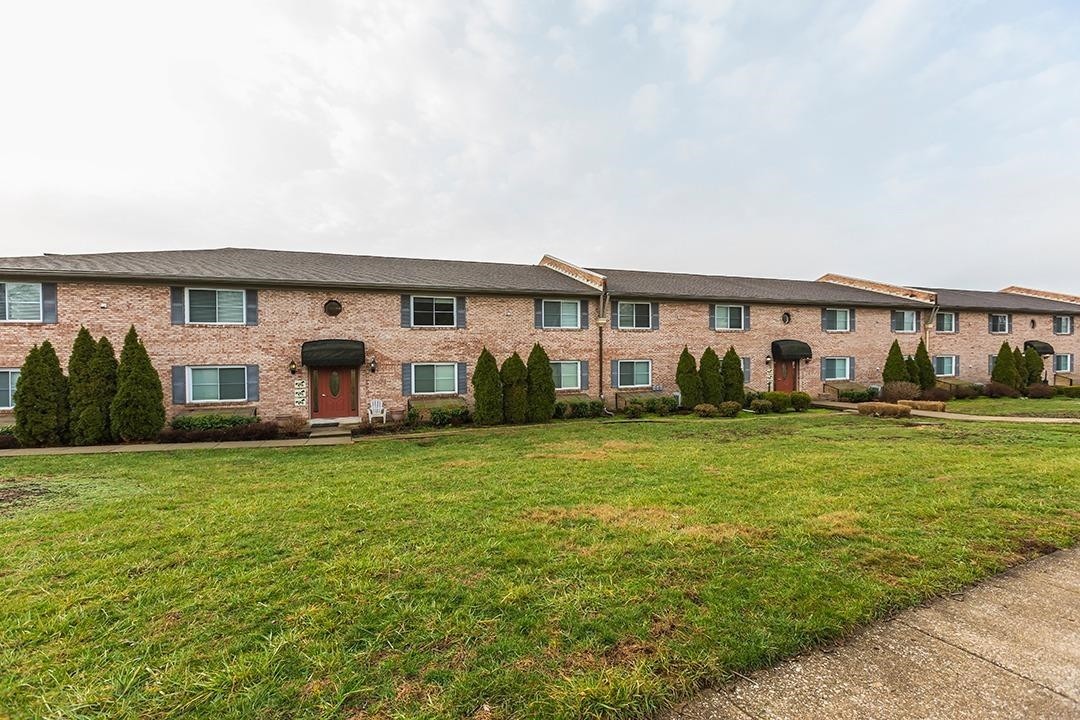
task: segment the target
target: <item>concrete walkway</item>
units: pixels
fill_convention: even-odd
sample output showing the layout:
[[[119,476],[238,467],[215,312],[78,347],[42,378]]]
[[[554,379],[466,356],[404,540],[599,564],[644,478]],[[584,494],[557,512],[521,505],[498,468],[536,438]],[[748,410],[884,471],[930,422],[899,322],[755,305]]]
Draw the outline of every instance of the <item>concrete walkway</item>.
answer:
[[[755,674],[724,689],[706,692],[667,715],[664,720],[855,719],[895,720],[931,719],[1080,718],[1080,548],[1055,553],[1009,571],[962,594],[941,599],[869,629],[830,651],[816,651]]]
[[[1029,417],[1013,416],[992,416],[918,410],[913,409],[911,416],[947,420],[996,422],[1034,424],[1080,424],[1080,418]],[[813,407],[844,411],[858,412],[858,405],[854,403],[820,400],[816,400],[811,403]]]

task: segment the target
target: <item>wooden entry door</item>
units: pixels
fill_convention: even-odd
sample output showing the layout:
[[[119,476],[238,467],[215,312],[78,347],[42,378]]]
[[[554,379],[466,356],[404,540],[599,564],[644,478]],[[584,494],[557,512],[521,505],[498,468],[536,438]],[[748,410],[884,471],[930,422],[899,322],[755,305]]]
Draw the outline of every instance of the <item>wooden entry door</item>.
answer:
[[[348,367],[327,367],[311,369],[312,405],[312,418],[331,418],[354,417],[359,415],[357,399],[357,369]]]
[[[774,360],[774,375],[773,382],[774,390],[780,392],[794,392],[797,388],[798,360]]]

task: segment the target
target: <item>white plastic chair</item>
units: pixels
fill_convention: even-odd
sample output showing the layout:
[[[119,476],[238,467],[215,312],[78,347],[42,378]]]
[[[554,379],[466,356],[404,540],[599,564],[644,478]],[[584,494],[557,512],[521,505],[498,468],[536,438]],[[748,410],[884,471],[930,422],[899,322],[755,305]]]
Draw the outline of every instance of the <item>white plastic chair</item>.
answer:
[[[372,422],[376,418],[381,418],[383,423],[386,424],[387,420],[387,412],[382,399],[373,399],[369,401],[368,412],[369,423]]]

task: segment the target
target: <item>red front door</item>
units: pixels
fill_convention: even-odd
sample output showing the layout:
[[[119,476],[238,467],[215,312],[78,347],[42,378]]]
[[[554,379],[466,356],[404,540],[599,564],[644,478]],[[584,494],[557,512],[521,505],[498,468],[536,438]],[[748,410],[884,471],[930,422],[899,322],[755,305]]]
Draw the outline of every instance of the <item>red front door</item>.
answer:
[[[312,418],[331,418],[354,417],[359,416],[356,391],[356,368],[345,367],[312,368],[311,373],[312,401]]]
[[[780,392],[794,392],[797,388],[798,361],[794,360],[774,360],[774,380],[773,382],[774,390]]]

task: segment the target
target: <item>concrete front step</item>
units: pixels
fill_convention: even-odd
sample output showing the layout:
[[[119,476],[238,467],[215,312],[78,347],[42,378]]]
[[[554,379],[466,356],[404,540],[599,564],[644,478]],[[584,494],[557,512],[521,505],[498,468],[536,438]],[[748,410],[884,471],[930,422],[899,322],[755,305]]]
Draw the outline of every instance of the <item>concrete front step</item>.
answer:
[[[336,425],[332,426],[313,427],[308,437],[312,439],[321,438],[346,437],[351,437],[351,428]]]

